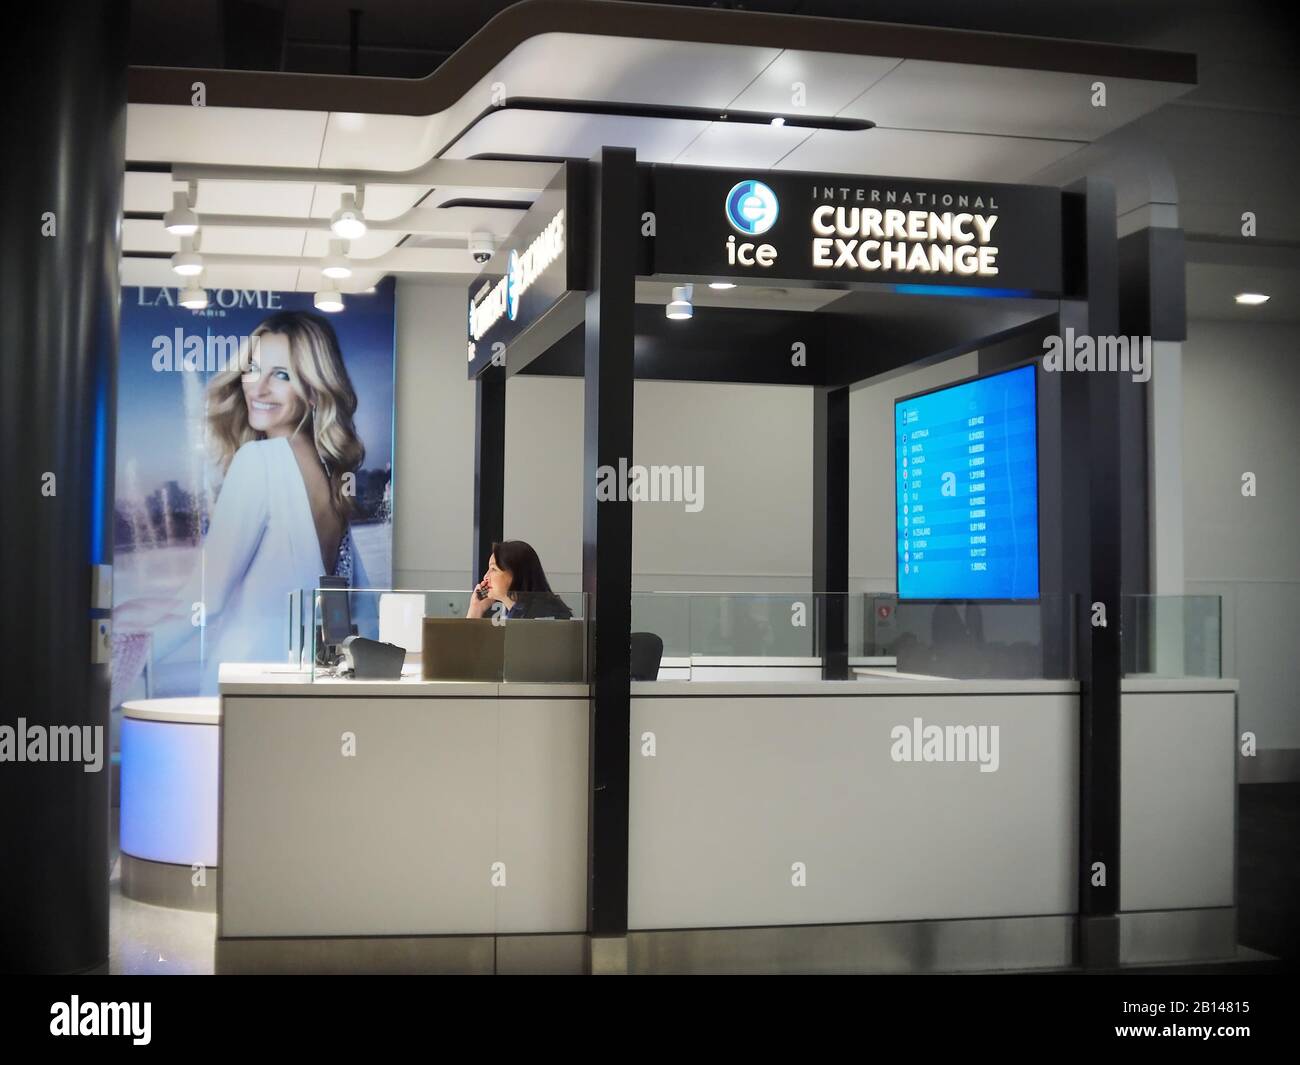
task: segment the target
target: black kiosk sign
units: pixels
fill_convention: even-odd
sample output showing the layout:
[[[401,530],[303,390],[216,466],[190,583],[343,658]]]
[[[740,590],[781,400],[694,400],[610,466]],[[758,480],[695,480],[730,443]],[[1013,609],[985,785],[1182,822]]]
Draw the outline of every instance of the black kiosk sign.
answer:
[[[656,234],[653,244],[655,274],[805,281],[835,284],[883,284],[1000,290],[996,295],[1059,296],[1062,290],[1062,192],[1047,187],[789,172],[742,172],[704,168],[656,166],[652,168]]]
[[[496,358],[499,365],[506,349],[549,313],[569,292],[585,288],[580,251],[573,220],[582,217],[581,177],[570,164],[564,166],[469,286],[468,345],[469,377],[475,377]]]

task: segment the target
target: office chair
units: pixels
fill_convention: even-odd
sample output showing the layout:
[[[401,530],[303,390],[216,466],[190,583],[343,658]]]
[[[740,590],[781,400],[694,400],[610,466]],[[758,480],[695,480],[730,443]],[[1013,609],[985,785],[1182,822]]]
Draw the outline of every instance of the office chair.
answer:
[[[632,680],[656,680],[663,655],[663,641],[657,634],[646,632],[633,632],[630,637],[630,675]]]

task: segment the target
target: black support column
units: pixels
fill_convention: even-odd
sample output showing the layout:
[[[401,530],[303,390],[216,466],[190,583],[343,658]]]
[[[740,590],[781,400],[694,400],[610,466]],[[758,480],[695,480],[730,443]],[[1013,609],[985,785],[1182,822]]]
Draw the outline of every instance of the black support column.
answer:
[[[817,599],[817,649],[822,658],[823,678],[845,680],[848,676],[849,483],[849,388],[814,388],[813,448],[813,592]]]
[[[93,618],[107,618],[107,609],[92,613],[92,566],[112,564],[115,389],[118,344],[120,231],[125,147],[128,4],[123,0],[91,4],[52,0],[23,11],[7,25],[13,75],[5,104],[4,140],[22,155],[4,168],[5,239],[0,244],[0,285],[7,303],[0,317],[0,449],[7,465],[0,507],[0,636],[6,663],[0,674],[0,726],[72,727],[99,744],[102,768],[87,773],[85,761],[0,761],[0,969],[21,972],[70,972],[107,964],[110,796],[109,669],[91,662]]]
[[[630,607],[632,564],[632,503],[626,500],[596,501],[597,470],[602,467],[620,470],[620,459],[632,465],[634,377],[634,289],[639,239],[635,151],[622,148],[604,148],[591,165],[590,265],[584,339],[584,502],[583,585],[591,613],[591,686],[589,755],[588,916],[593,972],[626,971],[630,725]]]
[[[487,570],[493,543],[502,540],[504,516],[505,426],[506,378],[503,368],[489,367],[475,381],[476,430],[474,488],[474,581],[479,580]]]
[[[1132,500],[1126,508],[1126,465],[1130,460],[1145,463],[1145,437],[1131,422],[1132,408],[1123,390],[1135,387],[1127,374],[1077,371],[1061,374],[1061,420],[1063,469],[1065,590],[1079,595],[1077,655],[1081,692],[1080,708],[1079,961],[1086,968],[1113,968],[1119,961],[1120,822],[1119,818],[1120,772],[1121,626],[1124,565],[1123,534],[1126,511],[1132,516]],[[1078,233],[1088,302],[1062,305],[1061,326],[1096,337],[1119,334],[1118,261],[1115,191],[1109,182],[1087,177],[1068,191],[1082,196]],[[1094,624],[1092,604],[1104,606],[1105,624]]]

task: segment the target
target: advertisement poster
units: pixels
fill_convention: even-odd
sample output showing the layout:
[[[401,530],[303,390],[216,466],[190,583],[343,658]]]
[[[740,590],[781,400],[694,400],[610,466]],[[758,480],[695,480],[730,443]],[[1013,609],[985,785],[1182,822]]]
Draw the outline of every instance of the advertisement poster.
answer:
[[[208,308],[195,311],[179,306],[177,288],[123,287],[118,390],[114,551],[113,706],[131,698],[215,695],[220,662],[286,662],[291,650],[289,596],[317,586],[321,575],[344,577],[355,588],[391,585],[395,284],[390,277],[369,293],[349,295],[343,313],[317,312],[310,292],[210,289]]]

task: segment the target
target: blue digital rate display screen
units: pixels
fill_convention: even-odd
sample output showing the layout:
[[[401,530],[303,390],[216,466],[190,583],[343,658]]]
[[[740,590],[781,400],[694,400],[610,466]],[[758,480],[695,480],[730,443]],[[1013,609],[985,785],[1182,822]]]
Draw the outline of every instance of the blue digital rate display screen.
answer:
[[[1031,365],[895,402],[897,589],[901,599],[1036,599],[1039,594],[1037,439],[1035,367]]]

